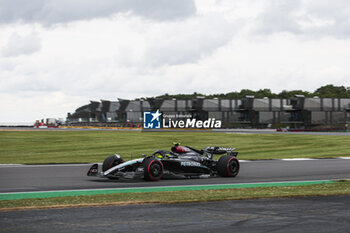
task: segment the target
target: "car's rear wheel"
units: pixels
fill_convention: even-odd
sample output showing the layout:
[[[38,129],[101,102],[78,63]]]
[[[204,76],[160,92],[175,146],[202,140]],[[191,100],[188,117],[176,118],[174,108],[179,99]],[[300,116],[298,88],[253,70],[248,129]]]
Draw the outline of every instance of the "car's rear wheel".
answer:
[[[151,158],[147,158],[143,161],[144,173],[144,180],[151,181],[157,181],[161,179],[163,175],[164,168],[162,162],[159,160]]]
[[[227,155],[220,157],[220,158],[217,164],[217,170],[219,175],[223,177],[235,177],[239,173],[239,169],[240,167],[238,159],[236,157],[228,155]]]

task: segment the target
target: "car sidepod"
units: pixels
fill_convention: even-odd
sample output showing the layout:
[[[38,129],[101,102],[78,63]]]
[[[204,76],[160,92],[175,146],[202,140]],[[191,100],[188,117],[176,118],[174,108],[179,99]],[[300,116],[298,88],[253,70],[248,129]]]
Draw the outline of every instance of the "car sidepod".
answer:
[[[205,166],[199,162],[187,159],[163,159],[162,162],[164,164],[165,170],[172,172],[170,173],[178,174],[182,174],[186,175],[186,174],[190,175],[191,174],[195,175],[206,174],[211,174],[212,170],[206,166]]]

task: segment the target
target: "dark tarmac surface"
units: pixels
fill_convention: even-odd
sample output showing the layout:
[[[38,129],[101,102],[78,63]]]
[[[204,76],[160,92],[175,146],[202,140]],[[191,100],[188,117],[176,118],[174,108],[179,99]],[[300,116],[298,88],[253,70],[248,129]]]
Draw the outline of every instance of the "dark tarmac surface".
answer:
[[[269,182],[288,181],[320,180],[339,179],[350,179],[350,159],[322,159],[318,160],[294,161],[269,160],[242,162],[240,172],[238,176],[234,178],[221,178],[223,177],[200,179],[189,179],[161,180],[158,182],[146,182],[142,180],[133,180],[115,181],[103,178],[85,176],[91,165],[87,164],[77,165],[79,164],[65,165],[26,165],[20,166],[0,165],[0,193],[9,192],[41,191],[60,190],[85,189],[114,188],[146,187],[155,186],[197,185],[211,184]]]
[[[0,212],[0,232],[87,232],[193,232],[267,232],[281,232],[285,233],[292,232],[327,232],[348,233],[350,229],[350,196],[331,196],[327,197],[309,197],[242,200],[202,203],[168,204],[157,204],[118,206],[73,208],[67,209],[36,210]]]

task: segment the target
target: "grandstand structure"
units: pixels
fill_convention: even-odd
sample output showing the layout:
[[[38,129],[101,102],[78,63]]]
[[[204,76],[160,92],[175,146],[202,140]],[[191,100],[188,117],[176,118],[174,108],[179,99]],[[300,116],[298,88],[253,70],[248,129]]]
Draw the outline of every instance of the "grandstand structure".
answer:
[[[207,99],[200,97],[188,100],[181,100],[173,99],[169,100],[150,98],[142,100],[131,100],[119,99],[116,101],[103,100],[99,101],[90,101],[90,103],[76,109],[74,113],[68,113],[67,120],[67,125],[86,125],[109,126],[136,126],[142,125],[144,111],[154,111],[158,110],[164,114],[169,115],[183,115],[190,116],[199,120],[206,120],[210,118],[214,118],[222,121],[223,127],[264,127],[277,125],[289,125],[294,128],[303,127],[310,127],[326,125],[330,126],[339,125],[344,125],[350,122],[350,98],[306,98],[301,95],[297,95],[293,98],[287,99],[259,98],[254,98],[254,96],[247,96],[241,99]]]

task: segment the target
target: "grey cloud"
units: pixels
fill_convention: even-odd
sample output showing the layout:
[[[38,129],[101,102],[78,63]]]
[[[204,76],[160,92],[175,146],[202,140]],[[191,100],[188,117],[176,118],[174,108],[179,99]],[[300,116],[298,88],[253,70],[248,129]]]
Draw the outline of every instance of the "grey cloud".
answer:
[[[33,32],[29,34],[24,36],[18,35],[17,33],[13,33],[10,37],[6,46],[2,49],[1,54],[6,57],[13,57],[21,55],[28,55],[36,52],[40,50],[41,48],[41,41],[37,33]]]
[[[316,27],[311,29],[313,33],[320,35],[329,35],[339,37],[346,38],[350,36],[350,17],[349,19],[350,11],[350,5],[348,0],[335,0],[331,1],[327,0],[319,0],[314,2],[308,1],[306,5],[307,7],[307,16],[316,18],[321,20],[332,22],[322,27]]]
[[[304,0],[272,0],[266,6],[264,10],[256,19],[257,24],[256,31],[260,34],[269,34],[281,32],[286,32],[311,36],[323,36],[346,37],[350,37],[350,6],[348,0],[320,0],[316,1]]]
[[[177,65],[197,62],[198,60],[211,54],[217,49],[225,45],[230,41],[235,32],[237,25],[228,22],[221,17],[215,15],[210,17],[199,17],[196,19],[190,20],[185,24],[177,25],[166,31],[164,36],[161,40],[157,40],[157,43],[152,43],[148,48],[145,54],[147,58],[147,63],[154,66],[169,65]]]
[[[260,33],[265,34],[269,34],[279,32],[286,31],[294,33],[300,33],[300,29],[297,23],[293,14],[299,9],[300,5],[300,1],[296,0],[273,0],[268,3],[265,8],[263,12],[256,18],[258,26],[256,30]]]
[[[30,22],[37,22],[45,25],[49,25],[68,22],[76,20],[84,20],[102,17],[107,17],[115,13],[128,12],[154,20],[171,20],[190,16],[196,13],[196,8],[193,0],[147,0],[102,0],[98,1],[90,0],[33,0],[29,1],[25,0],[0,0],[0,23],[7,23],[19,21],[27,23]]]
[[[132,1],[126,1],[127,3],[125,8],[130,9],[135,13],[148,18],[159,20],[175,19],[180,18],[191,16],[195,14],[196,10],[195,4],[193,0],[159,0],[148,1],[142,0],[136,0]]]

